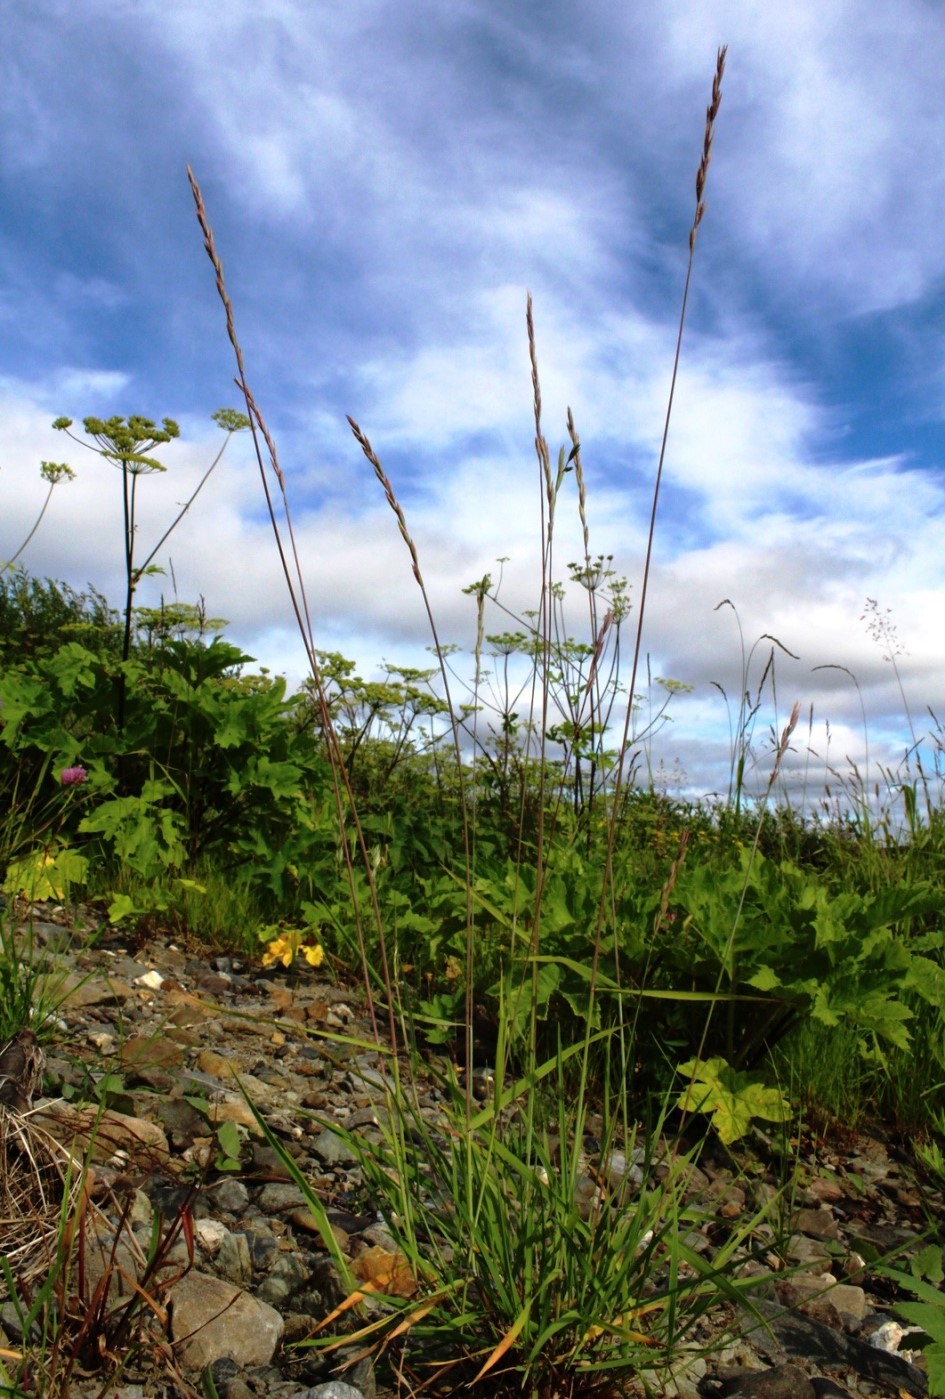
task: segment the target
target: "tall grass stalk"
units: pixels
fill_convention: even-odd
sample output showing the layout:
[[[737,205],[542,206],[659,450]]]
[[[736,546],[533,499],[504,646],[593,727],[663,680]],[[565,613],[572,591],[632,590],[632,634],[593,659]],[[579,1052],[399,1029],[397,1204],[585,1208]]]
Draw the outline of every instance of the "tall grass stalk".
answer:
[[[301,564],[298,555],[286,483],[271,434],[253,396],[246,377],[243,353],[236,332],[233,308],[226,289],[223,270],[199,185],[189,165],[187,172],[206,251],[214,270],[218,294],[225,310],[227,332],[236,360],[238,374],[235,381],[245,400],[260,479],[289,596],[310,669],[321,725],[329,750],[339,835],[348,881],[360,955],[363,982],[372,1026],[379,1046],[381,1042],[374,999],[372,978],[355,877],[355,860],[347,832],[346,816],[354,825],[359,868],[364,871],[379,951],[381,974],[386,1000],[388,1036],[392,1050],[397,1042],[394,993],[383,919],[381,915],[373,869],[342,749],[338,739],[321,676]],[[282,506],[282,519],[278,514],[269,481],[269,470],[275,478]]]
[[[706,111],[702,154],[695,181],[696,203],[688,240],[688,257],[675,346],[670,384],[654,481],[637,613],[637,621],[628,688],[629,697],[617,759],[604,855],[605,865],[601,897],[598,908],[589,987],[589,1024],[592,1023],[597,997],[597,977],[608,919],[609,902],[614,897],[614,857],[621,790],[626,777],[627,757],[630,750],[633,701],[643,646],[644,625],[660,495],[679,370],[698,233],[706,208],[704,197],[714,138],[715,126],[721,104],[727,45],[718,49],[710,103]],[[582,1064],[582,1091],[586,1085],[590,1046],[588,1037]],[[615,959],[619,967],[615,921],[611,919]],[[628,1070],[632,1061],[628,1054],[624,1065]],[[619,1000],[621,1018],[624,1003]]]

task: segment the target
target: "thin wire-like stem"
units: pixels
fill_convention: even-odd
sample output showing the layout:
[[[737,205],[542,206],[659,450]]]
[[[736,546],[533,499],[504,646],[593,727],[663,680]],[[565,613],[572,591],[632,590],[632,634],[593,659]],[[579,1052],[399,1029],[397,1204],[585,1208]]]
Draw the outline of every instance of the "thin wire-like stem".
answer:
[[[227,431],[222,445],[210,465],[206,470],[192,493],[144,561],[140,564],[138,570],[139,576],[151,563],[169,537],[174,532],[197,498],[204,486],[222,458],[235,431]]]
[[[704,195],[714,136],[714,130],[722,98],[722,84],[728,46],[718,48],[710,104],[707,108],[702,155],[696,176],[696,206],[688,241],[688,258],[673,360],[673,366],[654,484],[637,616],[637,621],[626,712],[615,772],[610,812],[608,820],[602,893],[598,908],[589,990],[592,1011],[594,1005],[608,902],[614,893],[614,856],[620,793],[624,784],[633,710],[633,699],[640,660],[658,507],[682,347],[698,230],[705,213]]]
[[[532,298],[530,292],[527,297],[526,321],[533,393],[535,432],[534,444],[543,486],[541,517],[542,527],[542,570],[538,625],[541,651],[541,716],[539,766],[539,791],[537,812],[535,900],[532,931],[532,957],[537,958],[540,942],[541,911],[544,882],[545,793],[546,785],[545,740],[548,725],[549,679],[551,651],[550,591],[552,579],[554,521],[557,490],[552,480],[548,445],[542,431],[542,402],[535,335]],[[537,962],[533,962],[534,974],[537,978]]]
[[[467,1123],[471,1120],[473,1109],[473,1077],[472,1073],[474,1009],[474,921],[472,853],[466,797],[465,771],[462,757],[459,719],[452,700],[448,669],[433,611],[420,566],[417,549],[407,526],[406,517],[382,464],[366,435],[350,414],[347,419],[353,434],[365,457],[372,467],[398,523],[398,528],[410,555],[412,571],[421,593],[443,684],[450,721],[458,784],[464,846],[466,905],[466,995],[465,1020],[466,1103]]]
[[[718,51],[711,101],[707,109],[702,158],[696,176],[696,210],[689,234],[689,251],[674,353],[672,371],[653,492],[637,616],[636,638],[632,660],[629,690],[630,702],[628,706],[618,764],[617,781],[618,791],[622,780],[624,761],[629,745],[632,704],[642,647],[642,640],[660,494],[681,355],[698,230],[705,213],[704,193],[714,137],[714,129],[722,98],[721,88],[728,46],[722,46]]]
[[[44,503],[37,518],[28,534],[11,558],[3,565],[3,569],[10,569],[26,549],[39,529],[50,502],[56,482],[50,484]]]
[[[329,752],[338,825],[356,928],[368,1011],[376,1041],[379,1037],[365,937],[355,879],[353,858],[345,821],[345,798],[368,888],[372,915],[377,934],[387,1013],[389,1042],[393,1051],[398,1043],[392,980],[376,885],[367,846],[343,754],[331,716],[314,644],[312,624],[291,519],[286,483],[273,440],[247,383],[243,353],[236,333],[233,309],[225,284],[224,274],[200,188],[189,165],[187,173],[208,257],[214,269],[217,291],[225,311],[227,332],[236,360],[238,373],[235,382],[245,400],[257,464],[285,580],[313,678],[320,720]],[[288,551],[284,542],[270,487],[260,439],[265,442],[269,466],[278,483],[289,537]]]

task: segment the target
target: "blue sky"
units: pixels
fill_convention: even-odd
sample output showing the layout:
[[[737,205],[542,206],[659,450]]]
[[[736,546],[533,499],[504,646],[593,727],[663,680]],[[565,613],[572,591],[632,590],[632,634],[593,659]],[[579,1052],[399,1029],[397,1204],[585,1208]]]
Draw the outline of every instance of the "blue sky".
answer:
[[[800,700],[806,720],[792,765],[815,793],[828,765],[897,763],[910,736],[893,668],[861,619],[869,597],[897,629],[900,673],[918,731],[942,702],[945,478],[945,106],[945,19],[934,0],[831,0],[770,7],[738,0],[547,3],[403,0],[229,0],[225,7],[196,0],[32,0],[11,9],[0,64],[0,556],[16,550],[43,500],[38,461],[69,459],[79,476],[59,489],[24,561],[32,571],[121,592],[118,475],[50,430],[52,417],[139,413],[179,420],[183,438],[164,454],[168,475],[143,481],[141,543],[149,548],[216,449],[210,413],[236,401],[231,355],[184,172],[189,161],[201,183],[227,274],[250,383],[274,433],[289,485],[319,644],[373,666],[426,659],[425,618],[396,525],[344,421],[350,412],[370,435],[406,510],[445,639],[469,646],[475,618],[462,589],[505,556],[503,598],[512,607],[534,606],[540,519],[524,314],[526,289],[533,293],[547,437],[556,452],[571,404],[583,442],[592,553],[611,553],[636,597],[716,47],[729,53],[667,461],[644,643],[654,672],[694,686],[652,751],[696,793],[724,785],[729,727],[715,681],[737,700],[743,681],[735,604],[747,646],[768,632],[799,658],[778,654],[777,703],[760,711],[759,738]],[[235,445],[168,549],[180,598],[207,602],[258,660],[297,677],[303,670],[249,452]],[[559,560],[579,557],[580,530],[571,481],[559,511]],[[854,672],[870,717],[868,756],[857,692],[842,669]],[[756,681],[771,643],[754,651]]]

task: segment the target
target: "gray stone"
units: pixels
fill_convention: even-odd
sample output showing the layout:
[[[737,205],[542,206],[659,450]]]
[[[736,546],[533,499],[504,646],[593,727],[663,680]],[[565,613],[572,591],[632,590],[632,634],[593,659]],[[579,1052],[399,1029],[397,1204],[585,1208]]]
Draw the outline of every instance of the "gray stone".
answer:
[[[203,1116],[183,1097],[173,1097],[158,1103],[158,1115],[175,1149],[182,1150],[192,1145],[195,1138],[207,1135],[207,1123]]]
[[[830,1298],[839,1313],[844,1329],[848,1331],[856,1331],[865,1318],[867,1309],[866,1294],[861,1287],[840,1283],[830,1293]]]
[[[279,1255],[269,1274],[256,1291],[256,1295],[266,1302],[274,1306],[281,1305],[309,1281],[311,1274],[311,1267],[305,1256],[296,1252]]]
[[[394,1236],[383,1221],[380,1221],[361,1231],[361,1237],[366,1244],[380,1247],[391,1253],[397,1252],[399,1246]]]
[[[228,1382],[220,1393],[220,1399],[256,1399],[254,1392],[241,1377],[237,1376]]]
[[[216,1261],[216,1267],[223,1278],[239,1285],[248,1285],[252,1277],[252,1265],[248,1243],[245,1235],[227,1232],[221,1242]]]
[[[793,1234],[788,1241],[787,1256],[790,1262],[801,1268],[809,1271],[822,1272],[829,1268],[832,1258],[830,1253],[820,1240],[813,1239],[804,1234]]]
[[[354,1363],[348,1363],[357,1353],[357,1348],[352,1352],[342,1350],[338,1352],[338,1367],[347,1377],[347,1382],[362,1393],[364,1399],[377,1399],[377,1387],[373,1361],[370,1356],[364,1357]]]
[[[84,1009],[92,1006],[123,1005],[134,997],[133,989],[128,983],[117,978],[83,975],[75,972],[66,981],[62,989],[66,994],[61,1004],[70,1010]]]
[[[641,1148],[636,1148],[632,1151],[630,1161],[625,1152],[616,1150],[609,1153],[602,1167],[607,1179],[608,1184],[612,1190],[617,1190],[628,1185],[637,1187],[643,1184],[642,1163],[646,1155]]]
[[[268,1365],[282,1337],[284,1324],[278,1313],[264,1302],[229,1283],[194,1270],[179,1280],[170,1290],[171,1314],[171,1338],[183,1366],[193,1371],[200,1371],[217,1360],[226,1357],[241,1367]]]
[[[23,1325],[19,1309],[11,1302],[7,1301],[0,1305],[0,1323],[7,1339],[21,1345],[24,1339]]]
[[[814,1199],[824,1203],[830,1203],[843,1198],[843,1187],[835,1177],[827,1176],[821,1176],[812,1180],[809,1187],[809,1193]]]
[[[88,1151],[92,1160],[99,1162],[116,1162],[121,1165],[130,1160],[150,1168],[167,1159],[169,1152],[168,1141],[162,1129],[152,1122],[111,1110],[102,1112],[94,1107],[76,1107],[60,1099],[46,1100],[34,1113],[32,1120],[77,1154]]]
[[[927,1393],[927,1377],[916,1367],[899,1356],[875,1349],[867,1343],[801,1314],[785,1313],[780,1305],[753,1297],[750,1313],[747,1309],[743,1312],[744,1335],[761,1350],[765,1348],[771,1331],[784,1352],[820,1366],[846,1368],[867,1379],[921,1396]]]
[[[258,1207],[263,1213],[274,1214],[286,1210],[293,1209],[306,1204],[306,1199],[303,1191],[295,1183],[274,1183],[263,1186],[258,1199]]]
[[[816,1393],[807,1376],[799,1367],[792,1365],[783,1365],[767,1371],[756,1371],[725,1381],[721,1387],[720,1393],[726,1399],[816,1399]]]
[[[796,1273],[778,1284],[777,1292],[780,1300],[790,1306],[802,1306],[807,1313],[850,1332],[855,1332],[865,1318],[867,1309],[866,1294],[862,1288],[844,1283],[837,1283],[831,1275],[816,1276],[803,1273]],[[826,1312],[812,1311],[809,1305],[813,1299],[822,1299],[831,1309],[833,1316],[829,1318]]]
[[[130,1297],[134,1292],[136,1282],[142,1278],[146,1255],[135,1234],[127,1226],[116,1239],[116,1230],[102,1217],[95,1217],[88,1224],[82,1235],[83,1259],[86,1286],[89,1297],[101,1287],[103,1299],[113,1306],[120,1299]],[[150,1228],[145,1236],[150,1239]]]
[[[227,1177],[214,1186],[210,1192],[214,1205],[219,1209],[234,1215],[242,1213],[249,1204],[249,1193],[247,1188],[241,1181]]]
[[[332,1381],[297,1391],[286,1399],[364,1399],[362,1391],[349,1384],[339,1381]]]
[[[815,1209],[803,1208],[797,1212],[793,1222],[794,1229],[800,1233],[819,1240],[836,1240],[839,1236],[839,1229],[837,1220],[830,1209]]]
[[[331,1130],[326,1128],[311,1143],[312,1149],[315,1153],[325,1164],[333,1165],[354,1163],[357,1158],[354,1152],[340,1136]]]
[[[702,1355],[692,1355],[683,1351],[674,1361],[669,1370],[659,1373],[644,1370],[640,1372],[640,1379],[648,1393],[658,1393],[665,1399],[701,1399],[700,1385],[707,1372],[707,1363]]]
[[[278,1250],[278,1241],[272,1233],[261,1221],[254,1221],[254,1226],[242,1232],[248,1246],[253,1267],[261,1271],[266,1270],[273,1256]]]

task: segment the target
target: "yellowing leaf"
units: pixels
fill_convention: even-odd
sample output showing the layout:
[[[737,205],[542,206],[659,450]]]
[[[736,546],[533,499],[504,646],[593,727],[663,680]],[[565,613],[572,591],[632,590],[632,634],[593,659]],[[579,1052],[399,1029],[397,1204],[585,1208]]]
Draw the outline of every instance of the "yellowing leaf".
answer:
[[[351,1272],[353,1276],[376,1292],[407,1298],[413,1297],[419,1288],[407,1258],[400,1252],[392,1253],[379,1246],[374,1246],[361,1253],[351,1264]]]
[[[530,1315],[531,1305],[530,1302],[520,1313],[509,1330],[491,1353],[472,1382],[473,1386],[484,1377],[488,1372],[507,1352],[515,1342],[523,1329]]]
[[[706,1113],[709,1117],[722,1142],[728,1144],[745,1135],[754,1118],[779,1122],[787,1119],[791,1112],[791,1105],[777,1089],[767,1087],[749,1074],[736,1071],[720,1056],[706,1061],[693,1059],[680,1066],[676,1072],[691,1076],[691,1082],[681,1093],[676,1105],[681,1111]]]

